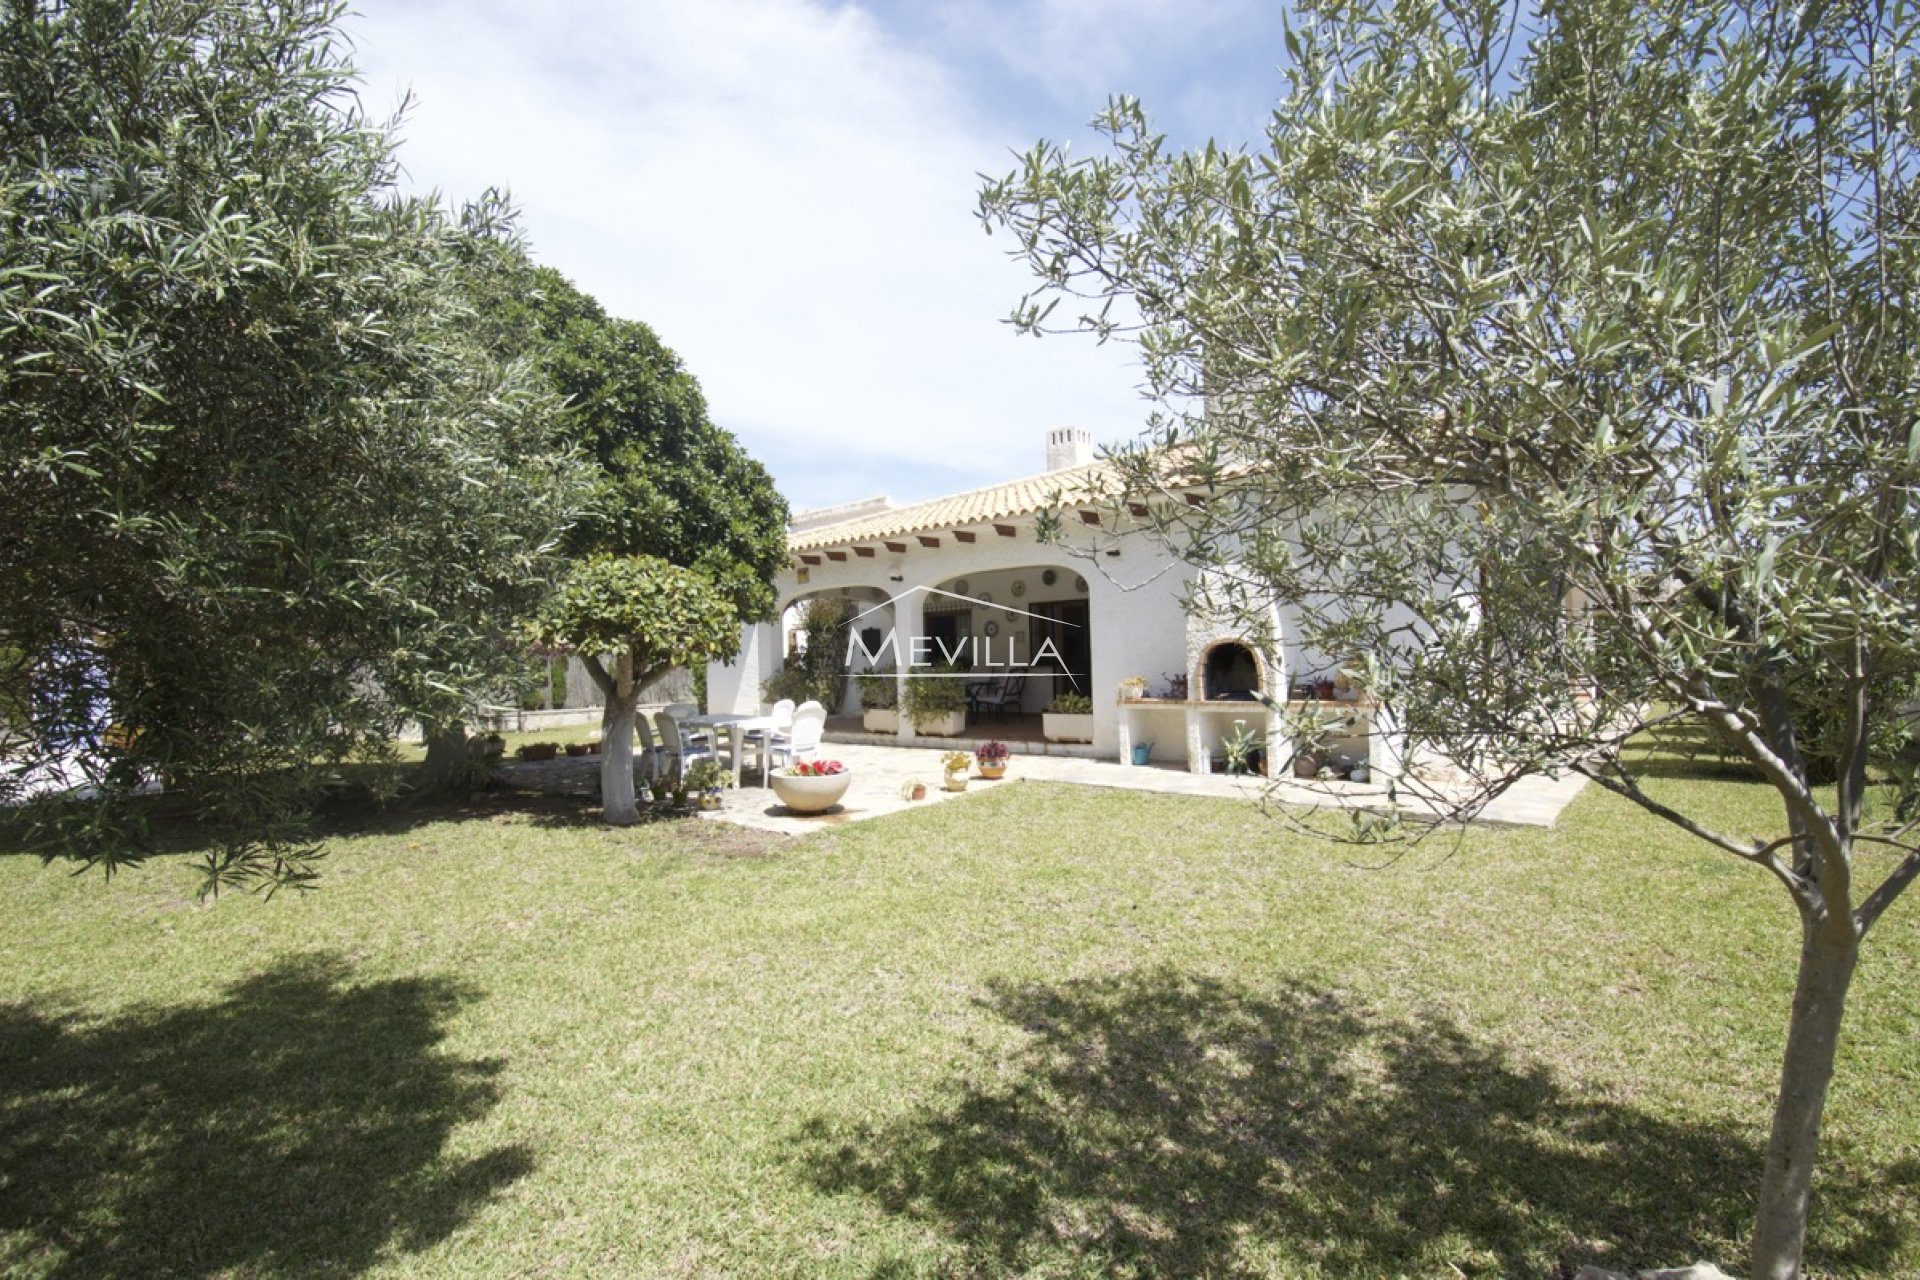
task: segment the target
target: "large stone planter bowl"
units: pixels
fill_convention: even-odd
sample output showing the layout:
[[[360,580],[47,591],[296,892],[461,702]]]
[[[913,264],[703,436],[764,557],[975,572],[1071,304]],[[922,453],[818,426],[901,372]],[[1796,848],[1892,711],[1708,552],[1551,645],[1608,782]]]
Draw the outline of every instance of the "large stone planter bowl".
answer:
[[[771,786],[781,803],[798,813],[815,813],[827,810],[838,804],[851,782],[851,771],[833,775],[819,776],[798,776],[775,772],[770,778]]]

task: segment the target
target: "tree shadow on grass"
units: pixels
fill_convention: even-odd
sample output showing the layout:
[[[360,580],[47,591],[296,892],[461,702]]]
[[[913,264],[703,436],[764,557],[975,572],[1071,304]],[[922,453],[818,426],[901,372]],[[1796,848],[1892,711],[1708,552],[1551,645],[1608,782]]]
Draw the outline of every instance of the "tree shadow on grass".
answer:
[[[1439,1018],[1391,1021],[1304,985],[1257,993],[1213,979],[1156,971],[1094,981],[995,990],[989,1007],[1034,1036],[1014,1058],[958,1085],[949,1099],[879,1126],[810,1123],[798,1137],[802,1169],[818,1189],[865,1194],[888,1212],[936,1229],[967,1271],[1146,1275],[1237,1274],[1316,1267],[1325,1275],[1569,1275],[1581,1262],[1613,1259],[1646,1267],[1715,1256],[1729,1266],[1747,1231],[1762,1158],[1756,1135],[1661,1119],[1617,1101],[1572,1091],[1542,1066],[1517,1064]],[[1900,1227],[1872,1219],[1861,1187],[1823,1176],[1818,1208],[1846,1244],[1816,1262],[1877,1275],[1904,1242]]]
[[[251,1272],[334,1275],[362,1270],[390,1251],[418,1251],[440,1240],[533,1166],[527,1150],[507,1146],[464,1160],[444,1154],[452,1130],[485,1114],[498,1101],[498,1062],[454,1059],[438,1051],[447,1018],[474,993],[441,979],[405,979],[350,985],[347,965],[330,958],[304,958],[236,984],[216,1003],[141,1010],[98,1023],[51,1016],[21,1005],[0,1009],[0,1270],[64,1277]]]

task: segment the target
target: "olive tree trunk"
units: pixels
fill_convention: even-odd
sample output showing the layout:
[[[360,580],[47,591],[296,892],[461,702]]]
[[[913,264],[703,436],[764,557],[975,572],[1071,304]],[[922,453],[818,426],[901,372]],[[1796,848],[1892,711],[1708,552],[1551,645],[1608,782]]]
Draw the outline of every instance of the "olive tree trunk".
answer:
[[[1756,1280],[1791,1280],[1799,1276],[1809,1212],[1811,1183],[1825,1101],[1833,1073],[1846,998],[1858,957],[1859,932],[1844,906],[1837,913],[1802,910],[1803,942],[1778,1096],[1766,1158],[1752,1249],[1752,1273]]]
[[[438,793],[452,789],[468,777],[470,751],[465,721],[456,719],[450,721],[422,720],[421,726],[426,755],[421,774],[420,790],[430,793]]]

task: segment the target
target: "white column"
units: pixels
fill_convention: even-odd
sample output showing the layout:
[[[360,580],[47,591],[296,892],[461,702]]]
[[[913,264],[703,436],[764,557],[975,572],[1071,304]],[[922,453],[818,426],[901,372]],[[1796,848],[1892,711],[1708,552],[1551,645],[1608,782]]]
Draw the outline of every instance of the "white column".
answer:
[[[896,597],[893,610],[893,621],[900,658],[897,674],[899,695],[896,704],[899,709],[899,722],[896,732],[900,738],[913,737],[913,727],[905,709],[906,694],[913,655],[913,640],[923,631],[926,595],[924,591],[915,591],[910,594]]]

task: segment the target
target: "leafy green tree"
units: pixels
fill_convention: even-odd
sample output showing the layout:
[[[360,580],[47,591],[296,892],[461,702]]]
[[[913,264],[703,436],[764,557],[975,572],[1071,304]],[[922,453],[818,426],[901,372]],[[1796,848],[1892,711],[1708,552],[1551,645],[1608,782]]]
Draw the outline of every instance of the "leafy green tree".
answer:
[[[550,572],[579,487],[570,452],[554,433],[560,402],[528,366],[502,361],[470,339],[472,304],[458,285],[463,262],[499,238],[487,213],[456,223],[433,203],[395,195],[392,134],[359,115],[331,0],[80,0],[62,5],[16,0],[0,9],[0,492],[0,653],[18,656],[32,709],[0,767],[0,791],[47,785],[49,769],[83,769],[102,792],[99,803],[43,807],[50,852],[115,867],[140,855],[140,807],[126,802],[141,781],[160,778],[233,837],[209,863],[210,882],[297,882],[311,876],[301,819],[325,765],[377,747],[405,715],[431,708],[495,666],[493,631],[475,620],[527,606]]]
[[[575,649],[607,701],[601,768],[603,815],[606,822],[626,826],[639,818],[633,780],[634,722],[640,690],[667,671],[734,652],[738,642],[739,615],[731,599],[705,575],[650,556],[594,556],[576,565],[542,610],[533,627],[533,640],[542,647]],[[611,671],[598,655],[613,654]]]
[[[1799,1273],[1820,1123],[1860,943],[1920,871],[1912,798],[1876,782],[1879,758],[1905,736],[1920,649],[1920,168],[1915,9],[1851,1],[1813,6],[1589,0],[1515,12],[1496,4],[1311,0],[1288,37],[1293,62],[1262,151],[1174,152],[1127,99],[1101,117],[1112,152],[1079,163],[1045,143],[981,197],[989,227],[1010,231],[1042,282],[1015,320],[1041,331],[1067,299],[1067,329],[1137,339],[1160,411],[1148,440],[1122,458],[1126,501],[1149,508],[1151,530],[1253,602],[1277,598],[1297,607],[1308,649],[1363,658],[1370,683],[1419,751],[1441,752],[1477,785],[1429,797],[1469,813],[1524,774],[1574,769],[1775,879],[1797,912],[1801,959],[1750,1254],[1756,1276]],[[1783,816],[1772,831],[1721,830],[1666,785],[1631,740],[1657,731],[1737,755],[1779,792]],[[1817,756],[1831,759],[1832,788],[1816,785]]]
[[[481,306],[486,332],[503,354],[526,352],[569,406],[568,435],[598,468],[589,507],[567,536],[568,553],[654,556],[701,571],[727,591],[746,620],[764,620],[775,604],[770,581],[787,563],[785,532],[788,509],[765,468],[711,420],[698,381],[645,323],[613,317],[556,271],[521,260],[488,277]]]
[[[607,588],[602,557],[654,559],[693,570],[731,604],[737,622],[765,619],[775,606],[771,579],[786,563],[786,505],[763,466],[744,451],[732,435],[711,422],[698,382],[646,324],[608,316],[600,305],[550,268],[533,266],[524,257],[485,277],[481,292],[482,334],[502,352],[527,351],[549,384],[568,403],[567,435],[589,459],[595,476],[585,514],[569,532],[566,548],[589,578],[563,586],[562,595],[596,595]],[[603,799],[608,822],[630,822],[633,810],[631,777],[617,774],[614,759],[630,759],[632,698],[651,675],[630,687],[581,641],[566,641],[579,649],[607,702],[604,720]],[[729,656],[737,650],[737,629],[728,645],[697,649],[698,659]]]

